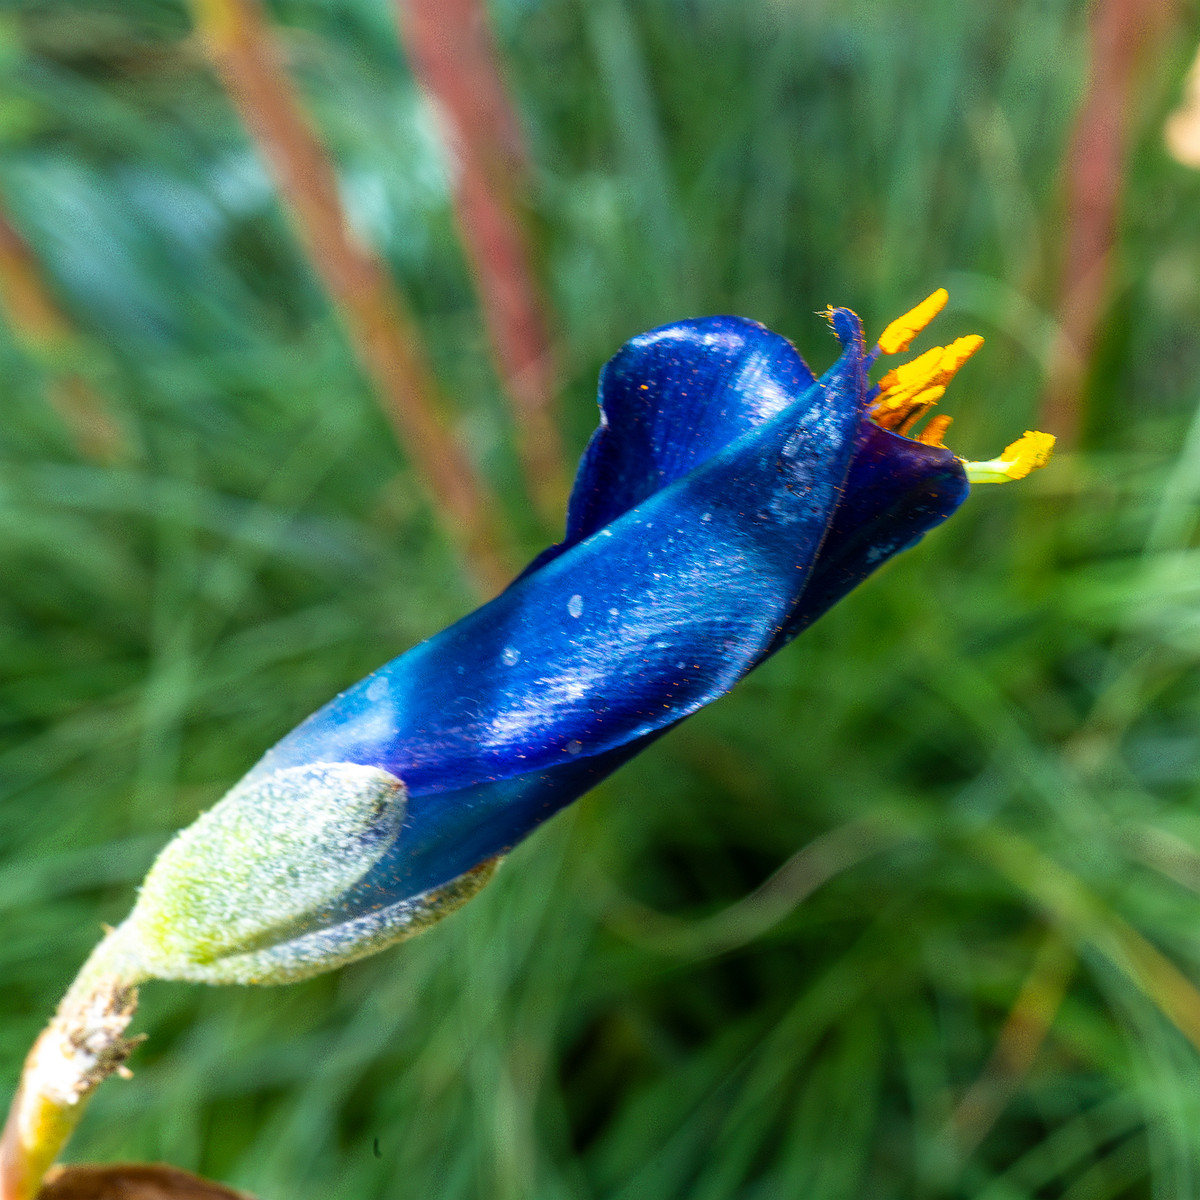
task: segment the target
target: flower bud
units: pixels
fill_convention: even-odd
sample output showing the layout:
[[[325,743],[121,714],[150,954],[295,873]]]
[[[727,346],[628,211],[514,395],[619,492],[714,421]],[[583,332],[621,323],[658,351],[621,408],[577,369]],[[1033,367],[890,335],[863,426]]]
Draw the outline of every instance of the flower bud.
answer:
[[[400,779],[383,769],[348,763],[319,763],[276,771],[244,781],[169,843],[150,870],[133,911],[116,936],[149,977],[220,983],[283,983],[331,969],[414,933],[462,902],[487,880],[493,863],[443,887],[403,902],[371,905],[355,888],[399,838],[406,810],[406,791]]]

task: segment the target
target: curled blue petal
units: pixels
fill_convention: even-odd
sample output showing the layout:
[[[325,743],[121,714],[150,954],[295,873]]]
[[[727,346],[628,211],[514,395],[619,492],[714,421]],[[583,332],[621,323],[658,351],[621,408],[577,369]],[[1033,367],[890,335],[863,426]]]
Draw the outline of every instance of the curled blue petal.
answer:
[[[846,347],[840,360],[817,384],[790,344],[751,322],[725,317],[664,327],[633,341],[605,368],[601,392],[606,420],[588,447],[575,489],[568,538],[491,604],[380,670],[317,714],[268,754],[255,773],[326,757],[380,766],[405,780],[410,803],[402,835],[344,902],[347,915],[434,889],[509,848],[788,640],[870,572],[950,513],[966,493],[961,466],[950,453],[882,431],[861,416],[865,384],[861,330],[854,314],[836,309],[831,318]],[[672,419],[654,420],[640,402],[640,376],[656,381],[657,403]],[[787,510],[808,511],[793,526],[772,511],[771,496]],[[688,370],[679,347],[701,354],[703,369]],[[596,594],[606,597],[608,622],[592,610]],[[749,379],[764,381],[761,392],[743,393]],[[782,395],[790,380],[800,394]]]
[[[969,488],[962,462],[948,449],[918,443],[867,422],[862,423],[841,502],[805,589],[769,654],[788,642],[896,554],[915,545],[930,530],[952,515],[966,498]]]
[[[817,380],[790,343],[758,323],[736,317],[721,316],[668,324],[629,340],[602,370],[599,387],[601,421],[582,458],[569,508],[564,548],[594,532],[700,464],[732,442],[794,404],[798,397],[819,397],[812,389]]]
[[[629,340],[601,371],[598,392],[600,423],[584,451],[571,495],[564,540],[537,556],[522,575],[530,574],[779,413],[802,397],[819,400],[815,377],[790,342],[756,322],[730,315],[669,323]]]
[[[403,779],[410,796],[472,786],[553,766],[577,756],[597,755],[673,723],[724,693],[761,658],[783,627],[824,540],[847,473],[864,405],[861,337],[856,337],[822,382],[673,482],[516,583],[485,607],[382,668],[318,712],[266,755],[254,774],[322,760],[380,767]]]

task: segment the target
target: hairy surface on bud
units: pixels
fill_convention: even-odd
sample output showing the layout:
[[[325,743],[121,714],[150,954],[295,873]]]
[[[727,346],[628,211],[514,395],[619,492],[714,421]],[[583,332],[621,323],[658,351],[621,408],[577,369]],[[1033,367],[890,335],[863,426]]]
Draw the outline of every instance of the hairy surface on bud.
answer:
[[[407,804],[402,780],[382,769],[346,763],[320,763],[309,766],[284,769],[239,785],[168,844],[151,869],[122,933],[132,941],[149,976],[226,982],[225,961],[250,955],[260,959],[300,935],[338,920],[338,905],[399,837]]]

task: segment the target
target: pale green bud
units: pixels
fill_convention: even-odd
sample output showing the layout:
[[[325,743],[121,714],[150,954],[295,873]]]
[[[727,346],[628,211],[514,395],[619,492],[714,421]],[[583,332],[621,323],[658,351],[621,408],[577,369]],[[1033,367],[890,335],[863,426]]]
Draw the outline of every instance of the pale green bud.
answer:
[[[495,859],[440,888],[403,901],[347,915],[343,902],[400,836],[407,802],[402,780],[382,769],[346,763],[327,763],[285,769],[240,784],[168,844],[148,873],[133,911],[114,936],[147,977],[217,983],[281,983],[313,975],[371,953],[423,929],[469,898],[491,876]]]

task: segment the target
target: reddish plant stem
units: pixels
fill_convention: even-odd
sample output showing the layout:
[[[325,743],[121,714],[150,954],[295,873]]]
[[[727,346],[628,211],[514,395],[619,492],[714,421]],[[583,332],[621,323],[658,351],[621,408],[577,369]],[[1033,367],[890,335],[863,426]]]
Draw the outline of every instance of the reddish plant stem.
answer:
[[[528,161],[518,121],[500,70],[499,56],[481,0],[395,0],[401,33],[414,73],[435,109],[448,152],[453,181],[455,218],[480,300],[493,358],[515,414],[521,456],[529,491],[543,514],[558,519],[567,479],[562,445],[553,410],[557,386],[557,370],[545,304],[533,268],[523,217],[526,210]]]
[[[968,1159],[987,1135],[1033,1067],[1065,998],[1077,961],[1075,953],[1055,930],[1047,936],[1023,985],[999,1032],[993,1051],[983,1072],[964,1093],[952,1116],[951,1131],[962,1159]]]
[[[1132,115],[1137,111],[1136,90],[1140,67],[1171,18],[1174,0],[1096,0],[1091,13],[1090,75],[1065,161],[1066,214],[1065,223],[1066,242],[1059,292],[1060,335],[1052,353],[1039,427],[1051,430],[1065,447],[1077,442],[1082,422],[1081,394],[1110,295],[1114,247],[1116,243]]]
[[[61,364],[79,354],[79,335],[53,297],[37,257],[0,206],[0,304],[17,343],[48,367],[48,398],[70,432],[77,449],[84,456],[100,462],[113,462],[126,455],[126,440],[104,397],[77,371]]]
[[[385,412],[425,482],[442,517],[461,544],[472,571],[483,586],[499,587],[511,573],[498,548],[500,534],[492,516],[498,510],[464,451],[445,427],[437,385],[406,303],[379,260],[352,233],[339,196],[336,173],[279,58],[272,33],[257,0],[191,0],[197,28],[230,97],[263,156],[312,265],[341,315],[361,362],[383,400]]]

